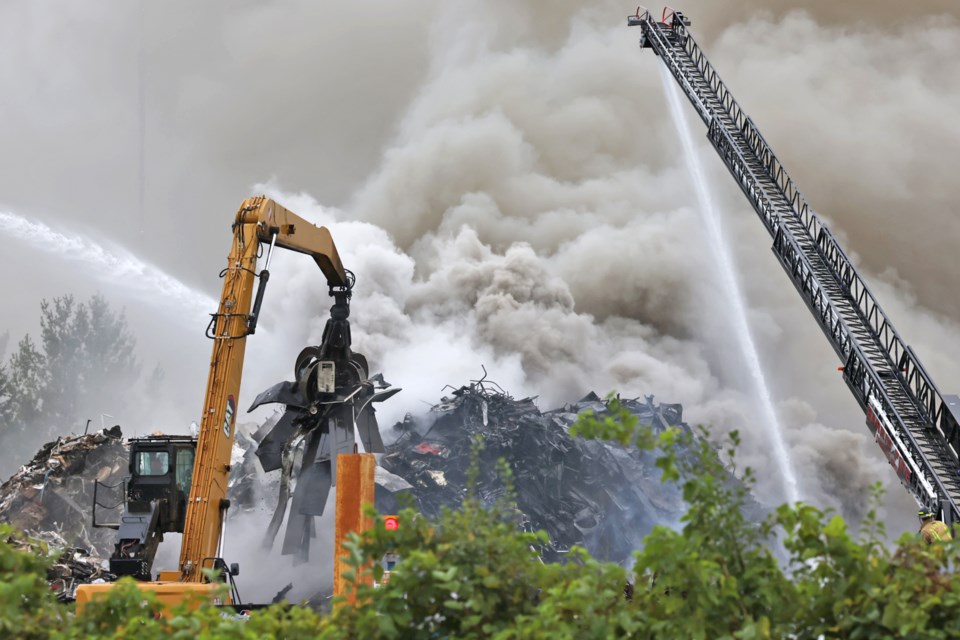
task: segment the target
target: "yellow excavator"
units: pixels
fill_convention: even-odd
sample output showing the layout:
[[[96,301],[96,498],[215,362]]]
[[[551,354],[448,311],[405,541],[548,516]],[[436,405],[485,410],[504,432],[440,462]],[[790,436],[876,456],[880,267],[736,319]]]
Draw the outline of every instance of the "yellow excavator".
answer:
[[[324,273],[334,302],[321,346],[311,348],[317,369],[323,371],[322,381],[314,381],[308,392],[314,406],[336,412],[338,421],[352,424],[374,399],[373,384],[366,379],[366,362],[361,355],[351,353],[348,320],[353,274],[344,268],[328,228],[315,226],[268,198],[256,197],[243,201],[233,224],[233,241],[226,268],[220,273],[224,280],[218,311],[213,315],[206,333],[214,342],[198,437],[159,435],[131,440],[129,479],[123,484],[124,510],[119,522],[105,524],[96,520],[99,486],[94,489],[94,525],[118,529],[117,542],[110,563],[113,574],[134,576],[142,590],[153,592],[166,607],[192,598],[220,605],[240,605],[233,577],[240,571],[236,564],[227,566],[221,555],[226,514],[230,505],[227,493],[246,340],[256,329],[274,247],[279,247],[310,255]],[[151,582],[153,559],[166,532],[183,532],[179,568],[162,572]],[[111,583],[79,585],[76,595],[78,610],[113,587]],[[257,273],[256,266],[266,247],[265,267]],[[227,580],[232,588],[222,589]]]

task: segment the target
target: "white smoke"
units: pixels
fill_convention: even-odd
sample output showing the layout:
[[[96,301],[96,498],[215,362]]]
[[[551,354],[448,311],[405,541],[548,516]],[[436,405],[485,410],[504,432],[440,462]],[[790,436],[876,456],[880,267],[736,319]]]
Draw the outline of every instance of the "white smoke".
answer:
[[[626,395],[653,393],[663,401],[683,402],[689,421],[707,423],[718,435],[735,428],[745,433],[741,461],[760,471],[762,497],[776,500],[779,470],[766,451],[766,425],[757,420],[747,376],[724,334],[721,307],[728,303],[719,290],[663,104],[653,56],[625,45],[621,26],[600,21],[592,11],[569,9],[559,35],[517,30],[496,29],[495,10],[456,3],[435,22],[429,78],[418,91],[380,165],[341,211],[319,206],[310,196],[290,194],[274,183],[267,192],[301,214],[331,226],[346,263],[359,276],[353,316],[355,346],[399,386],[413,387],[416,400],[433,400],[444,383],[461,384],[485,363],[492,377],[517,394],[541,394],[541,405],[553,406],[587,392],[617,390]],[[771,366],[775,394],[788,418],[790,448],[801,463],[802,494],[813,502],[859,516],[865,503],[865,486],[880,479],[893,486],[884,462],[871,450],[861,414],[845,390],[829,347],[768,250],[770,240],[715,159],[710,170],[724,190],[725,207],[736,213],[731,223],[751,305],[751,322]],[[721,58],[730,58],[751,28],[772,39],[804,29],[811,18],[794,13],[780,21],[753,21],[718,43]],[[322,294],[280,310],[285,318],[307,315],[313,319],[296,336],[317,342],[326,314]],[[911,309],[906,316],[928,319],[926,336],[947,336],[951,326],[931,313]],[[838,30],[827,30],[819,36],[840,55],[845,42]],[[383,417],[411,408],[410,397],[393,400]],[[870,56],[869,26],[856,45]],[[306,281],[299,275],[286,281],[300,289]],[[319,273],[307,276],[321,292]],[[888,294],[899,300],[904,295],[895,287]],[[827,63],[826,53],[809,64]]]
[[[717,283],[658,81],[656,57],[636,47],[637,32],[624,27],[624,6],[615,2],[423,2],[379,8],[293,3],[293,9],[211,2],[174,33],[166,27],[187,5],[148,5],[138,17],[128,3],[45,14],[26,1],[1,8],[6,41],[25,63],[4,68],[12,123],[0,136],[6,149],[0,188],[15,210],[60,210],[119,236],[185,281],[211,283],[226,254],[230,213],[251,182],[277,176],[264,189],[292,210],[331,227],[347,267],[358,273],[352,320],[356,348],[404,392],[382,407],[383,424],[486,369],[514,395],[540,394],[548,407],[594,389],[684,403],[687,421],[709,424],[718,435],[737,427],[744,432],[743,460],[769,479],[779,472],[769,460],[743,372],[722,327],[724,297]],[[954,4],[931,0],[912,4],[812,2],[792,14],[788,2],[722,4],[692,0],[688,12],[713,62],[814,204],[828,215],[847,248],[859,253],[878,298],[941,385],[960,378],[952,253],[960,234],[952,208],[960,194],[950,172],[956,158],[960,41]],[[841,382],[835,355],[768,250],[770,240],[716,159],[707,168],[722,197],[757,339],[800,471],[803,494],[815,502],[857,512],[864,483],[878,479],[903,496],[866,434],[862,414]],[[329,306],[322,277],[308,258],[277,252],[260,332],[249,341],[243,398],[292,373],[293,358],[304,344],[318,342]],[[27,284],[7,280],[3,285],[7,312],[38,307],[36,279],[64,278],[62,265],[36,265]],[[200,376],[176,375],[186,425],[200,408]],[[194,343],[138,333],[142,347],[169,358],[170,346]],[[206,372],[207,347],[176,353],[190,371]],[[145,102],[135,104],[139,54]],[[137,157],[145,158],[146,184],[136,182]],[[256,39],[264,33],[284,33],[283,44]],[[131,214],[140,195],[147,209]]]

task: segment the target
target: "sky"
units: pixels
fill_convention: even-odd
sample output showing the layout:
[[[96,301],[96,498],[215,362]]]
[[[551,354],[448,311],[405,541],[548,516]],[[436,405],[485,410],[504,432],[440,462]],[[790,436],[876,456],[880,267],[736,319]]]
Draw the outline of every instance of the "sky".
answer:
[[[127,434],[182,430],[199,414],[209,361],[205,314],[214,311],[236,206],[247,196],[264,192],[307,219],[330,226],[346,266],[358,274],[352,314],[355,347],[403,391],[381,409],[384,423],[437,401],[445,384],[461,385],[487,371],[513,395],[538,395],[545,410],[595,390],[683,403],[687,420],[745,436],[739,463],[758,469],[761,495],[775,502],[782,482],[742,357],[733,346],[729,296],[719,280],[652,52],[637,48],[638,30],[625,27],[634,7],[604,0],[573,2],[418,0],[389,4],[242,1],[46,3],[13,0],[0,4],[0,31],[7,54],[1,64],[0,207],[6,266],[0,332],[38,334],[40,300],[71,293],[83,298],[99,291],[125,312],[148,370],[158,363],[168,375],[137,416],[121,416]],[[960,185],[953,175],[960,149],[960,11],[953,2],[712,2],[691,0],[682,9],[718,72],[862,271],[881,304],[946,394],[958,391],[960,303],[952,254],[960,239]],[[913,529],[912,505],[870,440],[862,414],[840,379],[836,357],[773,256],[766,232],[706,142],[701,124],[691,121],[744,291],[750,322],[804,499],[858,518],[872,482],[885,483],[891,532]],[[277,254],[259,333],[248,344],[241,405],[267,385],[289,377],[298,349],[319,340],[329,304],[320,272],[303,256]]]

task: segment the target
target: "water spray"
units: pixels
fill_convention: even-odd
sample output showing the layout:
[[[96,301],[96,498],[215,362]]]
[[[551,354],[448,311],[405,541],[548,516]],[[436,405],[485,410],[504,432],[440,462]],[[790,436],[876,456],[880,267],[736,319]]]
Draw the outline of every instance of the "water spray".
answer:
[[[209,314],[211,309],[217,309],[216,300],[190,287],[156,267],[141,260],[122,248],[110,250],[80,234],[58,231],[43,223],[29,220],[17,214],[0,211],[0,232],[39,250],[54,254],[63,259],[80,263],[89,268],[96,279],[113,287],[120,287],[139,295],[142,299],[156,303],[160,299],[166,305],[172,305],[175,315],[194,327],[202,324],[199,319]]]
[[[800,499],[798,484],[795,470],[783,437],[783,428],[776,413],[755,343],[747,319],[745,303],[734,268],[732,257],[721,226],[720,213],[716,206],[698,155],[689,126],[684,114],[680,95],[666,66],[660,66],[660,72],[673,120],[684,151],[684,156],[694,187],[702,218],[708,231],[711,246],[720,268],[719,274],[722,285],[733,302],[730,319],[735,331],[739,348],[751,377],[763,420],[771,427],[769,431],[774,455],[782,476],[785,499],[792,503]]]

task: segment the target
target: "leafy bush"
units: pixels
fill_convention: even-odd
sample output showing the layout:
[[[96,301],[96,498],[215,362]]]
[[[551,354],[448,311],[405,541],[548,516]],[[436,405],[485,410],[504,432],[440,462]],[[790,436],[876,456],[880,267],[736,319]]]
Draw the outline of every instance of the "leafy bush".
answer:
[[[108,597],[80,615],[55,604],[42,579],[46,560],[0,542],[0,633],[5,637],[44,638],[330,638],[707,638],[943,638],[960,636],[960,578],[954,573],[959,549],[953,544],[925,547],[906,536],[892,552],[884,541],[884,530],[872,511],[858,535],[851,534],[841,518],[804,504],[781,506],[760,524],[747,519],[741,510],[752,475],[747,470],[745,486],[717,480],[728,476],[719,455],[706,442],[672,430],[656,435],[627,420],[615,401],[608,416],[585,416],[575,428],[582,436],[612,439],[657,451],[664,478],[681,482],[688,509],[679,530],[659,526],[647,538],[631,570],[593,560],[583,549],[573,549],[565,563],[544,565],[536,554],[545,534],[518,531],[509,495],[489,506],[471,493],[458,510],[446,510],[437,521],[428,521],[409,509],[400,513],[400,530],[386,532],[381,521],[363,537],[354,536],[349,543],[352,572],[371,572],[379,582],[383,571],[376,562],[389,550],[402,558],[385,585],[376,588],[360,585],[326,617],[303,607],[270,607],[241,622],[207,606],[191,612],[184,607],[158,619],[156,605],[130,582],[121,581]]]

